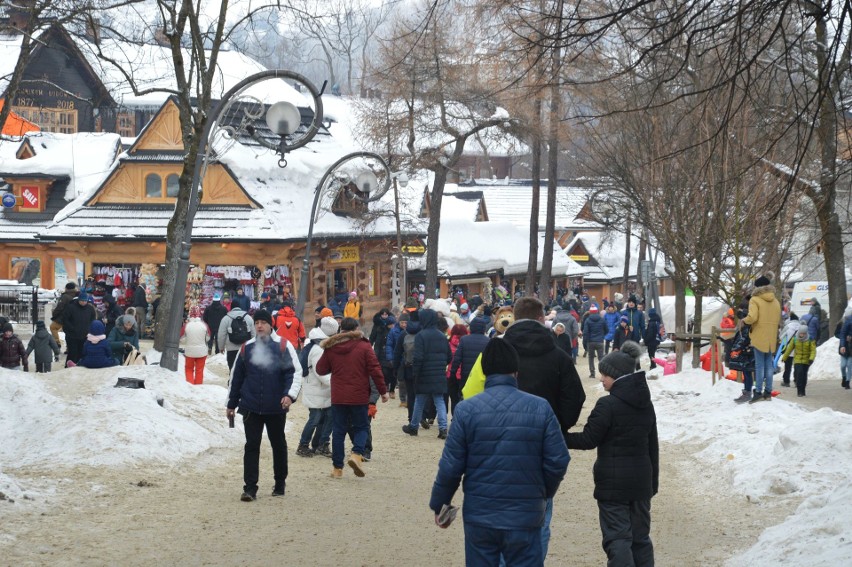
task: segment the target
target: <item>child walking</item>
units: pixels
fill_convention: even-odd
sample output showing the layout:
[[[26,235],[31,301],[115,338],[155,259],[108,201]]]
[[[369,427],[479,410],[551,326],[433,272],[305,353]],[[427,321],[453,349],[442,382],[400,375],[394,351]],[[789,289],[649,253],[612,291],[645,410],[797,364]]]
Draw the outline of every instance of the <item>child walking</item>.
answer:
[[[815,358],[816,352],[816,342],[808,337],[808,327],[805,325],[800,325],[795,337],[788,344],[783,355],[785,362],[792,354],[794,366],[794,380],[797,390],[797,397],[806,397],[806,388],[808,377],[808,371]]]
[[[58,362],[60,351],[59,345],[47,329],[44,321],[38,321],[36,324],[36,332],[29,341],[26,351],[27,359],[31,353],[35,352],[36,373],[46,373],[51,371],[51,363],[55,361]]]
[[[5,322],[2,327],[2,336],[0,336],[0,366],[7,369],[28,371],[28,357],[22,342],[14,333],[14,329],[11,323]]]

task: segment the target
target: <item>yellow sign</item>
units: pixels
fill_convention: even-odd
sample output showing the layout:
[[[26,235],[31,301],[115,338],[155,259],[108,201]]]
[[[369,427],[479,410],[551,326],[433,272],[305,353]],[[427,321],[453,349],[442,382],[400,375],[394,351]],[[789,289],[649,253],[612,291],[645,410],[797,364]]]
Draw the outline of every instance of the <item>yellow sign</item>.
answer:
[[[570,255],[569,258],[574,261],[589,261],[590,258],[589,255]]]
[[[426,250],[425,246],[419,245],[420,246],[412,245],[401,246],[403,253],[414,254],[424,254]]]
[[[334,264],[355,262],[359,262],[360,258],[359,253],[359,248],[357,247],[339,247],[329,251],[329,263]]]

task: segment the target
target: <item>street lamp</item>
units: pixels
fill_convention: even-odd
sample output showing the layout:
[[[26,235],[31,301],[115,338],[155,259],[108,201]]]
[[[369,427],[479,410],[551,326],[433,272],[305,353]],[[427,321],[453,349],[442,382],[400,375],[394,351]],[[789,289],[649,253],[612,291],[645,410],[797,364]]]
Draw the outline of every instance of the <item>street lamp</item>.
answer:
[[[184,240],[180,246],[171,307],[168,315],[164,347],[159,365],[177,372],[179,336],[182,325],[194,219],[201,198],[201,185],[212,157],[220,156],[246,135],[259,144],[275,151],[282,156],[277,165],[286,168],[285,154],[309,143],[317,133],[323,119],[321,92],[305,76],[286,70],[266,70],[247,77],[225,93],[208,120],[200,139],[185,220]],[[256,87],[265,81],[282,79],[292,81],[305,87],[313,99],[314,114],[310,123],[302,125],[301,112],[292,104],[285,101],[278,101],[270,105],[260,98]],[[256,123],[264,114],[272,137],[278,137],[277,143],[270,142],[268,134],[257,129]]]
[[[353,152],[342,157],[329,167],[316,186],[312,207],[305,252],[300,275],[300,281],[296,307],[297,316],[302,317],[307,300],[309,288],[309,274],[314,225],[320,211],[319,204],[323,197],[330,203],[347,185],[354,184],[357,191],[352,193],[353,198],[366,202],[373,202],[381,198],[391,186],[391,181],[395,179],[404,187],[409,179],[404,172],[392,172],[383,158],[377,154],[370,152]],[[359,171],[355,176],[353,170]]]

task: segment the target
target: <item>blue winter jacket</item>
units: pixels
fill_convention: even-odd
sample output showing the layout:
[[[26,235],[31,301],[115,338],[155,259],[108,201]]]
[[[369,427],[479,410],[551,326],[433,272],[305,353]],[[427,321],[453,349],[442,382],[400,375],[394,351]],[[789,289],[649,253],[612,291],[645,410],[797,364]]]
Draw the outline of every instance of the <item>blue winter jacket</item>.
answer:
[[[415,381],[416,394],[447,394],[447,379],[446,370],[452,359],[452,355],[447,336],[437,329],[437,312],[427,309],[420,309],[419,318],[421,329],[415,336],[412,371]]]
[[[603,316],[604,320],[607,325],[607,332],[605,336],[605,341],[612,341],[614,338],[616,329],[617,329],[621,315],[617,312],[611,312],[613,313],[606,312]]]
[[[282,351],[280,343],[271,337],[265,341],[254,338],[242,345],[233,367],[227,407],[231,409],[239,408],[247,412],[263,414],[286,414],[281,405],[281,400],[289,391],[293,383],[294,365],[287,350]]]
[[[487,329],[489,321],[481,316],[473,319],[470,325],[470,335],[462,336],[460,340],[451,365],[450,376],[455,376],[458,369],[461,368],[461,380],[463,385],[470,373],[475,363],[479,356],[484,350],[490,339],[484,334]]]
[[[388,334],[385,346],[385,359],[389,362],[393,363],[396,343],[405,332],[401,327],[398,320]]]
[[[587,343],[603,343],[608,330],[605,320],[597,313],[589,314],[583,324],[583,337]]]
[[[808,336],[809,340],[817,340],[819,336],[819,331],[820,323],[819,318],[814,316],[810,312],[801,317],[800,322],[800,327],[802,323],[803,324],[807,325],[808,332]]]
[[[82,358],[77,362],[77,366],[89,368],[103,368],[118,365],[114,357],[108,340],[104,339],[95,344],[87,340],[83,345]]]
[[[852,316],[848,316],[844,318],[839,338],[839,346],[841,347],[846,346],[846,353],[841,356],[848,357],[852,356]]]
[[[429,507],[437,513],[444,504],[449,504],[464,476],[464,494],[463,515],[465,523],[496,529],[534,529],[543,525],[547,499],[554,496],[566,472],[570,457],[557,419],[548,402],[541,398],[518,390],[516,380],[510,375],[495,374],[487,377],[484,392],[460,403],[454,412],[453,421],[434,482]]]

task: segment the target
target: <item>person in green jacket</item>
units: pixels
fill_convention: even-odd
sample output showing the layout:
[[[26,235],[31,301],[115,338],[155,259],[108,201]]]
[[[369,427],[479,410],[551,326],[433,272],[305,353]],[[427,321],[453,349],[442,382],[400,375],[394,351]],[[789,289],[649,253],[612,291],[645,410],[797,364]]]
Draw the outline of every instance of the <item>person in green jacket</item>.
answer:
[[[815,358],[816,352],[816,342],[809,338],[807,325],[800,325],[795,337],[788,344],[784,352],[783,357],[785,362],[791,356],[793,356],[794,370],[794,381],[796,385],[798,397],[805,397],[805,393],[808,377],[808,371]]]
[[[139,335],[135,329],[135,320],[130,317],[120,318],[122,325],[116,325],[111,331],[107,339],[109,343],[115,359],[119,365],[123,364],[126,357],[134,349],[139,350]]]

